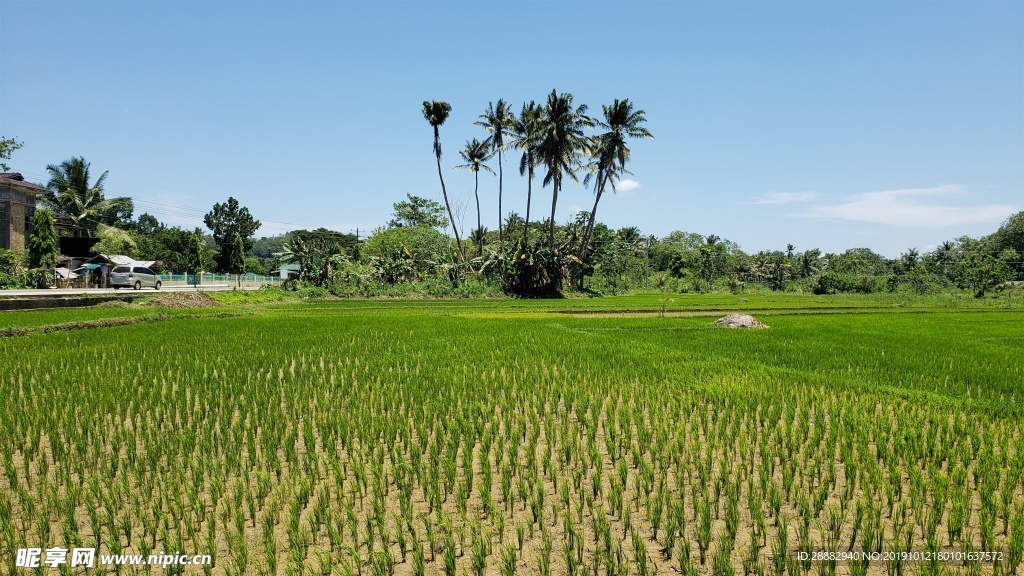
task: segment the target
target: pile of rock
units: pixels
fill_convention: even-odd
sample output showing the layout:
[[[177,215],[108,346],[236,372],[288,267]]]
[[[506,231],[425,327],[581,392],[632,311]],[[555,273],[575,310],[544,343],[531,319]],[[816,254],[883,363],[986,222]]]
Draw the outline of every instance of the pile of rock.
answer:
[[[197,291],[184,291],[180,292],[171,292],[165,293],[153,298],[152,303],[159,307],[168,308],[193,308],[214,307],[218,304],[205,293]]]
[[[770,327],[762,323],[752,316],[744,314],[737,314],[733,313],[726,316],[715,321],[714,323],[732,328],[743,328],[766,329]]]

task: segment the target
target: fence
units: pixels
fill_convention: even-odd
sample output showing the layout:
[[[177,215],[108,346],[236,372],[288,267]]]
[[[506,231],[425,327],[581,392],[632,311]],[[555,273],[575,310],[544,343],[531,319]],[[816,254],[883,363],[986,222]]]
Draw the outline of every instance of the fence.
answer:
[[[167,286],[185,286],[215,284],[228,284],[232,286],[251,287],[258,287],[268,285],[279,285],[282,281],[279,276],[263,276],[250,273],[244,274],[215,274],[211,273],[197,274],[174,274],[164,273],[159,275],[161,282]]]

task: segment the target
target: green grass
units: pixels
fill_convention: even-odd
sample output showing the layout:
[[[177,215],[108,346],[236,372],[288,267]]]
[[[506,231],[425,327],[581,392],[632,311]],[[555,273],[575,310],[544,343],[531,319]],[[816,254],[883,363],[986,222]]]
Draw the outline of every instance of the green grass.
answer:
[[[85,307],[87,308],[62,308],[41,310],[9,311],[0,312],[0,328],[18,328],[57,325],[72,322],[91,321],[118,318],[142,316],[154,314],[154,309],[125,307],[126,308]]]
[[[0,338],[0,383],[8,400],[0,419],[4,473],[0,478],[0,557],[26,545],[116,545],[136,552],[147,546],[217,555],[216,574],[319,573],[330,563],[338,573],[388,571],[410,573],[421,557],[427,574],[440,574],[452,562],[460,573],[493,572],[513,561],[519,573],[584,573],[673,573],[690,569],[707,575],[731,562],[739,575],[753,543],[770,570],[781,516],[788,527],[787,548],[875,548],[865,533],[881,534],[882,549],[967,549],[1004,551],[1002,574],[1012,569],[1024,520],[1020,434],[1024,400],[1022,364],[1024,309],[992,301],[786,295],[649,296],[596,299],[451,301],[322,301],[263,303],[245,317],[193,317],[127,326]],[[771,330],[730,330],[710,324],[720,312],[752,310]],[[698,561],[698,533],[705,504],[710,507],[710,546],[704,566]],[[963,530],[950,520],[959,501],[972,509]],[[886,574],[886,564],[876,561],[867,573]],[[682,541],[690,543],[692,565],[686,563]]]

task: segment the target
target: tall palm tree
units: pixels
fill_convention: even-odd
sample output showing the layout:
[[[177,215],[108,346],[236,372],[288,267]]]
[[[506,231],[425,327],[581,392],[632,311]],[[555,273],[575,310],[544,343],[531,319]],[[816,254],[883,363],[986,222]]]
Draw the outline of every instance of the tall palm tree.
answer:
[[[596,122],[605,132],[594,138],[593,153],[594,159],[591,163],[591,171],[586,180],[592,175],[596,176],[595,189],[595,201],[580,249],[581,259],[585,260],[589,249],[589,243],[595,222],[598,205],[606,187],[610,185],[614,194],[616,183],[622,175],[631,173],[624,167],[632,156],[626,142],[626,138],[644,138],[653,139],[653,135],[641,125],[646,122],[645,111],[635,109],[629,99],[620,100],[616,99],[611,106],[602,106],[604,120]]]
[[[953,242],[945,241],[936,248],[933,254],[934,255],[935,263],[941,267],[943,275],[948,275],[948,269],[955,259],[954,255],[955,245]]]
[[[515,121],[515,117],[511,112],[510,108],[503,99],[499,99],[496,105],[489,103],[488,109],[481,115],[475,125],[483,127],[490,135],[484,140],[492,152],[497,154],[499,167],[499,200],[498,204],[499,212],[499,242],[503,242],[503,211],[502,207],[503,189],[503,178],[502,161],[503,151],[507,144],[506,139],[512,126]]]
[[[423,107],[422,111],[425,118],[432,127],[434,135],[434,142],[433,147],[437,162],[438,175],[441,183],[444,200],[451,222],[456,241],[457,248],[461,259],[468,264],[461,242],[459,231],[452,211],[443,178],[441,167],[442,148],[439,133],[439,128],[447,119],[451,111],[451,105],[444,101],[432,101],[423,101]]]
[[[541,141],[543,124],[543,109],[532,100],[527,104],[523,104],[520,114],[515,120],[510,130],[512,136],[508,145],[522,151],[519,173],[528,177],[528,192],[524,231],[524,244],[528,244],[530,209],[532,194],[532,181],[535,175],[535,169],[539,162],[538,148]]]
[[[96,181],[90,184],[90,164],[81,157],[73,157],[57,165],[48,165],[46,169],[50,176],[47,186],[53,193],[42,198],[43,204],[51,208],[63,220],[70,223],[66,227],[73,229],[76,235],[88,236],[95,233],[100,224],[113,225],[126,214],[129,218],[134,206],[132,200],[126,197],[104,198],[104,184],[109,171],[105,171]]]
[[[460,155],[466,164],[454,166],[453,170],[468,170],[474,174],[475,182],[474,192],[478,217],[478,221],[477,232],[483,231],[478,193],[479,177],[479,173],[482,169],[494,175],[494,171],[488,166],[483,163],[491,158],[494,154],[486,143],[474,138],[466,143],[464,150],[460,151]],[[479,241],[479,248],[482,254],[483,242],[483,233],[477,234]]]
[[[548,168],[542,185],[552,184],[553,194],[549,231],[551,243],[554,247],[555,214],[559,192],[566,174],[575,182],[579,182],[576,176],[582,154],[589,150],[590,142],[582,130],[593,127],[594,121],[586,115],[587,106],[583,105],[573,108],[573,96],[568,93],[558,94],[555,89],[548,96],[544,110],[542,136],[538,150],[539,160]]]

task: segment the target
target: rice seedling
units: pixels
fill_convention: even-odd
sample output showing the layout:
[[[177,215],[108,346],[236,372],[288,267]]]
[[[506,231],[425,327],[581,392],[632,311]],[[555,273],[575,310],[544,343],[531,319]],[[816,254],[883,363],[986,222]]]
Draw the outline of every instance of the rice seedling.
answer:
[[[965,563],[963,573],[1018,572],[1024,555],[1024,515],[1021,510],[1020,367],[1006,341],[1014,342],[1017,310],[934,310],[774,315],[772,331],[746,333],[708,328],[706,317],[656,317],[611,316],[535,315],[552,303],[367,304],[332,302],[235,318],[151,322],[93,330],[0,338],[0,376],[9,406],[0,421],[0,556],[27,546],[96,546],[101,553],[147,554],[176,548],[217,557],[208,573],[317,574],[474,574],[524,572],[547,574],[703,573],[708,574],[903,574],[911,564],[797,562],[795,550],[1004,550],[1004,563]],[[568,312],[587,303],[559,303]],[[914,567],[932,574],[942,566]]]

